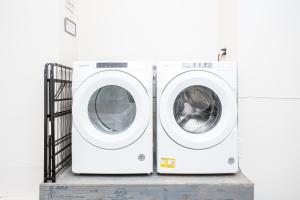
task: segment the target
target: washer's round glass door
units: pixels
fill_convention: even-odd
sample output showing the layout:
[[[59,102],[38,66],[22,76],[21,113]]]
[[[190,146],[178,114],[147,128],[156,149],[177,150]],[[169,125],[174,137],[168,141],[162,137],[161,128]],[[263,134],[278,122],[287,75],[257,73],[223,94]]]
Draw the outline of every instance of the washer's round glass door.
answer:
[[[108,85],[101,88],[94,92],[89,101],[88,106],[88,112],[89,118],[94,127],[100,131],[109,134],[118,134],[128,129],[133,122],[135,118],[136,112],[136,105],[134,99],[130,93],[125,89],[119,86],[113,85]]]
[[[80,85],[74,92],[73,103],[73,127],[86,141],[93,145],[102,149],[107,149],[112,150],[124,148],[134,143],[145,133],[151,118],[150,98],[144,86],[134,77],[128,73],[115,70],[97,72],[85,80]]]
[[[191,86],[187,88],[180,92],[176,98],[174,103],[173,112],[175,119],[179,126],[188,132],[195,134],[201,134],[207,132],[216,126],[221,116],[222,108],[220,100],[216,93],[210,89],[204,86],[197,85]]]
[[[159,119],[163,129],[168,136],[176,143],[184,147],[191,149],[205,149],[210,148],[220,143],[228,136],[229,136],[236,123],[237,115],[237,110],[236,97],[233,88],[221,78],[214,73],[199,70],[195,71],[191,70],[180,74],[172,79],[168,83],[164,88],[159,99]]]

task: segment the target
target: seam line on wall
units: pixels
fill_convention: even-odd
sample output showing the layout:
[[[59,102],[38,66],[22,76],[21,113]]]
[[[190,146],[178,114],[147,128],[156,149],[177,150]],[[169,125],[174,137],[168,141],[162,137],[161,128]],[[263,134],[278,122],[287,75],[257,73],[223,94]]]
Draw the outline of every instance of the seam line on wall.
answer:
[[[265,99],[280,100],[300,100],[300,97],[270,97],[264,96],[266,97],[260,96],[262,97],[248,96],[242,96],[237,98],[244,99]]]

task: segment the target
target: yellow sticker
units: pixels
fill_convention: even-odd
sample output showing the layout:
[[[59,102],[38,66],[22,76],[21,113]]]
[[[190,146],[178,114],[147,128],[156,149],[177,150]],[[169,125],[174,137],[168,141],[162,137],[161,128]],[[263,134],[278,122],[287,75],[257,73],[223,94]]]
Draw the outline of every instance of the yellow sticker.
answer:
[[[160,165],[160,167],[165,168],[175,168],[176,163],[176,159],[174,158],[161,158]]]

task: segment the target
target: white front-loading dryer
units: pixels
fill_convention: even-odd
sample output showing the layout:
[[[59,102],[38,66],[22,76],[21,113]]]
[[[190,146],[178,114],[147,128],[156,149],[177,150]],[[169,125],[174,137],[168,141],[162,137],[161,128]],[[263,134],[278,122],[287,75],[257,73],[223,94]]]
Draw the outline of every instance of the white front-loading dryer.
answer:
[[[152,147],[153,143],[152,124],[152,66],[150,62],[141,62],[137,61],[129,62],[110,62],[75,62],[73,72],[73,103],[72,110],[73,116],[72,139],[72,172],[77,173],[102,174],[138,174],[143,173],[148,174],[153,172],[153,160]]]
[[[157,168],[159,173],[200,174],[231,173],[237,172],[238,168],[237,120],[237,76],[235,63],[231,62],[162,62],[157,64]]]

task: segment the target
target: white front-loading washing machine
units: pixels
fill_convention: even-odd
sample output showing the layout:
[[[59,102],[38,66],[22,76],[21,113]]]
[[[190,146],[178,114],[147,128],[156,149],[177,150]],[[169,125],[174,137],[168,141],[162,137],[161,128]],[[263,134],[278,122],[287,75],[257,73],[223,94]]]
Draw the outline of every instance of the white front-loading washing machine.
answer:
[[[73,70],[73,83],[72,87],[73,97],[73,105],[72,110],[73,116],[72,139],[72,170],[75,173],[102,174],[148,174],[153,172],[153,152],[152,147],[153,143],[152,110],[152,64],[149,62],[141,62],[137,61],[129,62],[121,62],[75,62]]]
[[[157,64],[157,169],[159,173],[180,174],[203,174],[234,173],[238,171],[237,106],[237,73],[236,64],[232,62],[162,62]]]

